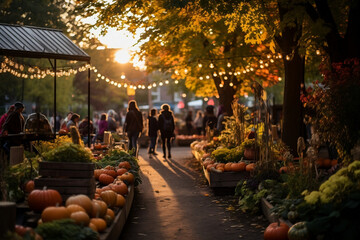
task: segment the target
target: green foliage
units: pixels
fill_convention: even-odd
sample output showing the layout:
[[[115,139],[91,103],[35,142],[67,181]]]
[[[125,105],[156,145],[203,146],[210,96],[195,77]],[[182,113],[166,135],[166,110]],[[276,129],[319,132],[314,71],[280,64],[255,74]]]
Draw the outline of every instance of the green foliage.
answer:
[[[67,136],[57,136],[55,140],[53,141],[39,141],[34,143],[34,145],[37,150],[40,154],[43,154],[60,146],[65,143],[70,143],[73,141]]]
[[[139,171],[140,171],[139,162],[138,164],[138,159],[131,155],[125,151],[121,150],[112,150],[103,158],[97,162],[95,163],[97,168],[103,168],[109,165],[112,166],[118,166],[120,162],[122,162],[126,161],[130,163],[131,167],[132,168],[128,171],[130,172],[134,175],[135,179],[135,186],[136,186],[141,183],[141,179]]]
[[[65,143],[50,151],[43,154],[44,159],[45,161],[54,162],[92,162],[93,157],[92,156],[91,152],[85,149],[84,147],[77,144],[69,143]]]
[[[215,150],[211,153],[211,155],[217,163],[218,162],[225,162],[223,163],[227,162],[227,159],[231,152],[231,150],[227,148],[219,148]]]
[[[83,227],[75,224],[75,222],[71,219],[61,219],[63,220],[58,220],[41,224],[35,229],[35,233],[36,232],[45,239],[58,240],[71,240],[75,239],[82,240],[98,240],[98,233],[88,227]]]
[[[252,180],[247,180],[243,181],[240,181],[237,186],[235,192],[236,195],[239,196],[239,202],[238,200],[239,208],[244,212],[249,212],[255,214],[260,212],[260,206],[261,198],[265,196],[267,194],[267,190],[263,189],[259,191],[256,190],[256,187],[254,188]]]
[[[26,182],[35,178],[38,174],[38,163],[40,159],[37,157],[28,159],[27,157],[22,163],[9,167],[5,172],[5,177],[4,177],[8,193],[7,200],[17,202],[24,199],[24,192],[22,188]]]
[[[306,175],[299,171],[296,171],[291,173],[283,175],[284,181],[286,182],[289,189],[289,193],[288,197],[291,198],[301,198],[301,194],[306,190],[311,190],[309,191],[316,189],[319,185],[318,181],[314,178],[310,178]]]

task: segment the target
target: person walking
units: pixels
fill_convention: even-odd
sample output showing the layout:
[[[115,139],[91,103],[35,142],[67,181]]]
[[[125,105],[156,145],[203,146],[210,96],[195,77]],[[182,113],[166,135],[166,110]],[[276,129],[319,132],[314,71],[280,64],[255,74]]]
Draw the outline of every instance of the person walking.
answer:
[[[2,135],[4,136],[8,136],[8,134],[18,134],[24,132],[25,119],[24,118],[22,114],[23,110],[24,111],[25,107],[22,103],[18,102],[14,104],[14,111],[10,113],[6,119],[6,120],[2,127]],[[22,138],[20,137],[14,137],[10,140],[6,141],[2,148],[4,148],[6,153],[9,154],[10,152],[10,147],[13,146],[18,146],[22,144]]]
[[[96,135],[94,141],[95,143],[98,139],[101,143],[103,141],[104,137],[104,132],[108,130],[108,126],[107,115],[106,113],[102,113],[100,117],[99,125],[97,134]]]
[[[11,105],[6,113],[1,116],[0,121],[0,134],[2,131],[2,127],[6,120],[9,115],[15,110],[15,106],[13,105]]]
[[[196,132],[197,135],[201,135],[202,134],[203,124],[203,114],[201,110],[198,110],[196,114],[195,121],[194,119],[194,124]]]
[[[131,100],[128,105],[129,105],[125,120],[125,125],[124,129],[127,134],[129,141],[129,150],[134,150],[133,155],[137,157],[138,151],[138,139],[143,129],[143,124],[142,115],[137,106],[137,105],[136,101],[132,100]]]
[[[187,132],[187,135],[192,135],[193,127],[192,111],[190,110],[189,110],[187,115],[185,119]]]
[[[161,134],[163,153],[163,157],[166,158],[166,149],[167,147],[168,155],[169,160],[171,157],[171,139],[175,136],[174,132],[175,128],[174,117],[172,111],[170,111],[170,106],[167,104],[163,104],[161,107],[162,111],[159,117],[159,127]]]
[[[150,145],[148,153],[151,154],[157,155],[156,150],[157,137],[158,131],[158,120],[156,119],[157,111],[154,107],[150,112],[150,116],[148,116],[148,135],[150,139]]]
[[[203,127],[204,135],[206,135],[206,130],[208,126],[210,130],[211,130],[215,129],[217,125],[217,118],[214,113],[214,106],[210,105],[206,107],[205,115],[203,119]]]

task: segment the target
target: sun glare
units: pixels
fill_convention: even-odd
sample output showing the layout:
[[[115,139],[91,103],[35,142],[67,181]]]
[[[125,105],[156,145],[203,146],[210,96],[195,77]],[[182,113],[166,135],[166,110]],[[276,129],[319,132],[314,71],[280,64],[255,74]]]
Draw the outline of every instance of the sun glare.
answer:
[[[118,63],[123,64],[127,63],[131,60],[131,56],[128,50],[124,49],[122,49],[118,51],[115,54],[115,58],[114,58]]]

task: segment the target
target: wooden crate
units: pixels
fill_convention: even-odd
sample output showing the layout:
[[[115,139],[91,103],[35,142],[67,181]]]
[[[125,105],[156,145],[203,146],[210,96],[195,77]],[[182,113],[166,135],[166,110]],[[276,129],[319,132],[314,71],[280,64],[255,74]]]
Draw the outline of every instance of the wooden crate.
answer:
[[[223,172],[219,173],[210,171],[211,172],[208,171],[203,167],[204,174],[208,182],[210,187],[214,188],[229,187],[236,187],[238,182],[242,180],[250,178],[250,173],[245,171],[239,172]]]
[[[96,183],[94,177],[94,163],[78,163],[56,162],[57,163],[49,162],[39,162],[39,175],[42,175],[35,179],[35,189],[41,189],[46,186],[49,189],[54,189],[58,191],[62,196],[64,201],[69,197],[73,195],[80,194],[84,194],[93,199],[95,193]]]

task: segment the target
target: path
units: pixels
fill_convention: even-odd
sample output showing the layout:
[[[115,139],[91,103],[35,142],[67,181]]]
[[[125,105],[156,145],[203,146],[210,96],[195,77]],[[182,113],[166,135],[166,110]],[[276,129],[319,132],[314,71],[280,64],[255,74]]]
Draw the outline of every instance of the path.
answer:
[[[176,147],[172,149],[172,160],[164,160],[161,153],[155,158],[150,159],[146,153],[147,149],[141,149],[139,157],[143,183],[138,187],[132,209],[120,239],[124,240],[147,239],[174,240],[172,239],[201,240],[222,239],[227,240],[236,239],[259,240],[263,238],[263,230],[266,223],[263,218],[226,210],[229,205],[225,204],[223,199],[228,199],[223,197],[213,196],[212,192],[204,183],[204,178],[193,167],[198,163],[192,157],[189,147]]]

